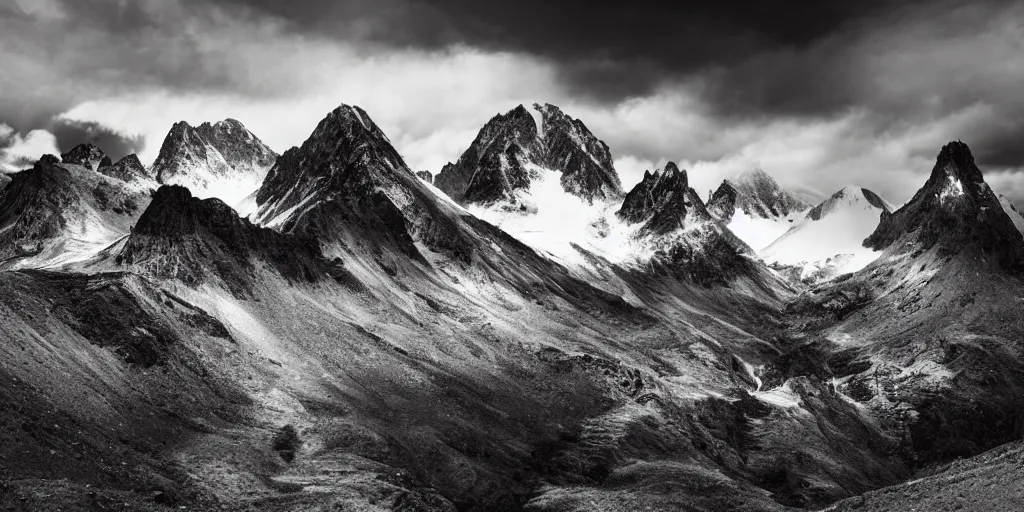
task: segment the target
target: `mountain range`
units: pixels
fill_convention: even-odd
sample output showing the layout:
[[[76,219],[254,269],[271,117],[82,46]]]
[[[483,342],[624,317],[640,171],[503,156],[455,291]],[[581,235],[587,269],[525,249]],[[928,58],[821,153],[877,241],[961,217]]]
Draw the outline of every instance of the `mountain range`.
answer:
[[[413,171],[370,115],[358,106],[343,105],[326,114],[301,145],[276,154],[238,121],[174,125],[148,169],[132,154],[115,163],[95,146],[81,145],[58,157],[46,154],[0,189],[0,432],[0,506],[33,510],[461,510],[707,510],[910,509],[920,497],[909,487],[923,481],[943,504],[960,500],[940,482],[1016,476],[1000,457],[1018,458],[1024,427],[1024,357],[1019,301],[1024,295],[1024,216],[988,186],[967,145],[953,141],[940,150],[928,179],[910,201],[898,208],[868,189],[850,185],[813,206],[757,168],[725,181],[704,200],[691,186],[688,172],[671,161],[624,190],[609,148],[582,124],[553,105],[520,106],[490,119],[459,158],[435,173]],[[986,502],[995,509],[1019,506],[1020,493],[1007,492]]]

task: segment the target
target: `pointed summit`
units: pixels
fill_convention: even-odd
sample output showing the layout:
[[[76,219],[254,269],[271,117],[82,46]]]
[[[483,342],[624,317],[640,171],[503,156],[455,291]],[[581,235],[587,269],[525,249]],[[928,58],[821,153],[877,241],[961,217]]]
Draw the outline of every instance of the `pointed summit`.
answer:
[[[747,171],[740,175],[735,181],[730,183],[738,192],[737,207],[750,217],[770,218],[782,218],[810,207],[810,205],[780,187],[777,181],[762,169],[757,168]]]
[[[386,136],[367,114],[358,106],[341,105],[326,116],[317,126],[301,147],[293,147],[284,153],[270,171],[257,193],[256,200],[259,205],[258,218],[261,223],[279,225],[301,213],[298,208],[303,205],[313,206],[310,197],[336,192],[340,188],[356,188],[362,193],[370,193],[379,189],[376,184],[378,179],[395,172],[412,173]]]
[[[68,164],[79,165],[96,171],[98,168],[111,165],[111,160],[101,149],[94,145],[90,144],[79,144],[69,151],[61,154],[61,163]]]
[[[288,150],[279,158],[256,195],[257,211],[254,218],[256,223],[288,233],[307,233],[317,236],[325,246],[341,252],[355,246],[377,250],[376,257],[387,253],[400,254],[418,261],[423,260],[413,238],[436,251],[463,250],[462,238],[451,224],[452,219],[439,213],[434,193],[411,171],[385,135],[364,110],[354,106],[342,105],[327,115],[303,144]]]
[[[674,162],[668,162],[663,171],[657,171],[653,174],[645,173],[645,178],[626,194],[623,204],[617,214],[623,220],[631,224],[647,221],[647,227],[653,232],[661,234],[682,227],[685,217],[693,206],[686,170],[679,170]]]
[[[116,259],[117,263],[130,266],[163,278],[174,278],[193,285],[201,283],[216,275],[230,291],[242,296],[254,287],[257,260],[266,263],[288,279],[296,281],[313,281],[324,275],[328,265],[315,242],[306,238],[288,236],[252,225],[219,199],[213,198],[202,200],[193,196],[186,187],[165,184],[156,191],[150,204],[142,214]]]
[[[1003,208],[998,197],[985,182],[967,145],[956,140],[942,148],[928,180],[908,203],[892,214],[883,214],[880,225],[864,242],[865,246],[880,250],[892,247],[897,241],[918,245],[923,251],[940,244],[947,251],[956,252],[969,246],[976,246],[1005,266],[1017,266],[1024,260],[1024,240]]]
[[[97,171],[103,174],[127,183],[140,182],[153,182],[152,178],[148,173],[136,154],[129,154],[114,164],[99,167]]]
[[[151,170],[160,184],[178,184],[188,187],[197,197],[217,197],[230,204],[235,204],[257,188],[278,156],[237,120],[228,119],[213,124],[206,122],[195,128],[183,121],[174,124],[165,139]]]
[[[582,122],[567,115],[556,106],[535,104],[531,109],[521,105],[506,113],[495,116],[481,129],[471,146],[462,154],[457,162],[447,164],[435,178],[435,185],[458,202],[485,204],[501,201],[517,202],[516,192],[530,189],[531,184],[539,178],[544,168],[560,173],[559,181],[563,190],[589,202],[621,195],[621,184],[614,168],[608,147],[591,133]]]
[[[635,241],[650,252],[650,263],[655,269],[683,277],[701,285],[726,284],[739,275],[753,276],[758,273],[755,267],[743,254],[751,252],[750,248],[710,214],[695,190],[689,187],[687,171],[679,169],[674,162],[668,162],[663,170],[645,174],[644,179],[626,194],[622,207],[615,215],[628,224],[640,224],[634,235]]]
[[[728,180],[724,180],[720,186],[711,194],[707,206],[709,213],[725,223],[729,223],[735,213],[739,192]]]

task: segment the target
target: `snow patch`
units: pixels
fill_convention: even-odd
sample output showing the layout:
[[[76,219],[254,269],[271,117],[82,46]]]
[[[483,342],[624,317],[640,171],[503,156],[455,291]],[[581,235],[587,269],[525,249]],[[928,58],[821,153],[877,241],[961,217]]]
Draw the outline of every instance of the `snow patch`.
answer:
[[[963,183],[952,173],[948,173],[947,176],[946,182],[943,188],[940,192],[940,200],[943,204],[948,200],[957,198],[964,195]]]
[[[637,260],[639,256],[632,237],[642,224],[630,226],[620,220],[614,213],[620,205],[615,202],[595,202],[591,204],[565,191],[561,184],[561,172],[530,164],[528,170],[534,178],[529,189],[515,191],[513,200],[485,206],[469,205],[466,209],[469,213],[498,227],[538,251],[563,264],[573,266],[589,266],[588,261],[573,245],[577,245],[614,263],[621,263]]]
[[[526,108],[531,115],[534,119],[535,124],[537,129],[538,137],[543,139],[545,132],[544,134],[543,114],[538,110],[536,105],[532,105]]]
[[[750,216],[738,208],[726,227],[756,252],[760,252],[788,231],[794,225],[789,219],[779,218],[764,218],[757,216]]]
[[[763,402],[785,409],[801,408],[800,396],[790,387],[789,381],[781,386],[768,391],[758,391],[752,394]]]

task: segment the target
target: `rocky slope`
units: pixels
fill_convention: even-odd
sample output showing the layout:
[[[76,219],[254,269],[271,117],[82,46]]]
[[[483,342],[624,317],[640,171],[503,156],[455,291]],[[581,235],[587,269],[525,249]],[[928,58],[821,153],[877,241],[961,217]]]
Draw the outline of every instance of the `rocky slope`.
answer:
[[[456,162],[447,164],[435,178],[435,185],[460,204],[473,203],[488,204],[502,201],[517,203],[517,191],[529,190],[532,182],[537,178],[538,168],[554,170],[559,173],[561,186],[568,193],[590,202],[618,197],[621,193],[621,185],[607,145],[595,137],[580,120],[572,118],[553,105],[535,105],[530,109],[521,105],[505,114],[496,115],[483,127],[471,145]]]
[[[879,256],[880,252],[864,247],[863,242],[878,226],[882,214],[890,214],[895,208],[872,191],[860,187],[852,186],[838,191],[828,199],[811,209],[804,218],[758,254],[762,259],[782,272],[793,275],[795,280],[806,283],[814,283],[833,278],[839,275],[860,270]]]
[[[213,124],[207,123],[194,127],[183,121],[174,124],[162,144],[160,152],[150,171],[160,184],[175,184],[187,187],[195,195],[202,198],[216,197],[233,206],[258,188],[278,156],[236,119],[228,119]]]
[[[191,285],[197,285],[210,278],[218,278],[225,288],[239,294],[249,293],[257,277],[256,266],[260,264],[269,265],[286,279],[314,281],[327,275],[328,263],[314,240],[282,235],[272,230],[258,227],[239,217],[235,211],[216,198],[201,200],[192,196],[186,188],[175,185],[164,185],[157,190],[151,202],[116,255],[116,262],[146,274],[164,278],[173,278]]]
[[[127,186],[121,181],[104,176],[90,168],[75,164],[61,163],[53,155],[45,155],[30,169],[13,175],[12,180],[0,193],[0,266],[20,268],[57,267],[85,259],[126,234],[149,200],[148,194]]]
[[[832,382],[836,390],[867,409],[892,438],[898,441],[894,450],[919,472],[957,458],[973,456],[1024,435],[1021,394],[1024,389],[1024,354],[1017,340],[1024,328],[1017,311],[1024,284],[1015,256],[1024,248],[1024,241],[984,180],[965,144],[956,141],[944,146],[926,183],[910,202],[891,214],[883,214],[882,221],[865,243],[883,254],[867,267],[845,278],[811,288],[789,307],[792,317],[809,342],[803,349],[788,355],[780,369],[784,375],[813,375]]]

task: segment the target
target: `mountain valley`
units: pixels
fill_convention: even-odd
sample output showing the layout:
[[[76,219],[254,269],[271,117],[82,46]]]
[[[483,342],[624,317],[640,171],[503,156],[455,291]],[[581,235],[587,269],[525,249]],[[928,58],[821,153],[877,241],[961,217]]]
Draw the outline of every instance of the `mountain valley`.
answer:
[[[966,143],[951,142],[940,150],[927,181],[912,199],[898,208],[870,190],[850,185],[815,206],[785,189],[760,168],[725,181],[704,200],[691,186],[689,172],[670,160],[631,186],[620,181],[610,147],[556,106],[516,107],[489,120],[458,159],[437,172],[414,172],[366,110],[343,104],[325,115],[302,144],[278,155],[238,121],[173,126],[151,167],[132,154],[115,163],[96,146],[80,145],[60,158],[47,154],[0,189],[0,432],[0,506],[17,510],[271,510],[530,511],[910,509],[925,486],[935,490],[926,506],[955,508],[961,502],[996,510],[1022,507],[1020,492],[979,496],[972,482],[984,474],[1016,486],[1024,424],[1024,319],[1024,216],[988,186]]]

